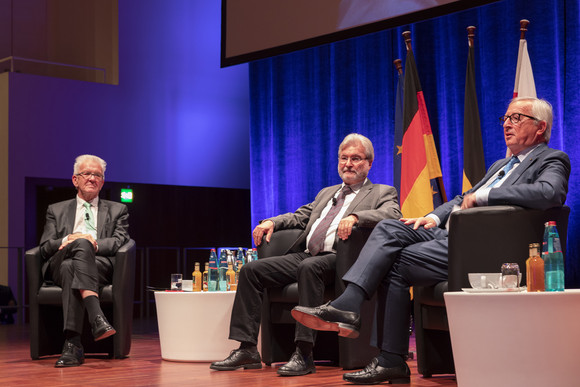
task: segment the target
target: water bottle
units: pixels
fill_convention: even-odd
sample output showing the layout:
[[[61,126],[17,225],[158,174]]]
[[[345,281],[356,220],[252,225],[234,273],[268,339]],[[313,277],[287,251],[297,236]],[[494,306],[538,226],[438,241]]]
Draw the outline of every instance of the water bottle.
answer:
[[[564,260],[560,240],[555,221],[550,221],[545,223],[545,228],[542,249],[542,257],[544,261],[545,279],[545,291],[564,291]]]
[[[214,291],[218,290],[218,261],[216,251],[215,249],[211,249],[210,253],[209,262],[208,285],[208,291]]]
[[[220,254],[219,263],[219,271],[218,290],[221,291],[227,291],[227,273],[226,275],[228,268],[228,251],[230,251],[226,249],[222,249]]]
[[[237,251],[236,259],[234,264],[233,267],[235,272],[237,272],[239,266],[244,264],[245,258],[244,249],[241,247],[239,247]]]
[[[255,248],[250,249],[252,250],[248,249],[247,260],[246,262],[250,262],[258,259],[257,249]]]

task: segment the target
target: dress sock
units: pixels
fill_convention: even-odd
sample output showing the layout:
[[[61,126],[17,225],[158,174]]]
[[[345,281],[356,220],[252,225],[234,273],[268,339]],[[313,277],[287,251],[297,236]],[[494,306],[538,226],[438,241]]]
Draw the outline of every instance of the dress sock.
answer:
[[[353,283],[349,283],[346,288],[342,295],[330,303],[330,305],[340,310],[353,312],[360,313],[361,305],[366,298],[367,300],[367,295],[364,289]]]
[[[95,319],[98,315],[103,315],[102,309],[101,309],[100,305],[99,298],[93,295],[84,298],[83,301],[88,314],[89,322],[93,323]]]
[[[309,356],[312,352],[314,344],[309,342],[303,341],[297,341],[296,344],[297,347],[300,351],[303,356]]]
[[[389,352],[380,350],[381,351],[378,357],[377,357],[379,365],[386,368],[396,367],[401,365],[405,362],[403,357],[402,355]]]
[[[241,342],[240,345],[239,349],[246,350],[247,350],[250,352],[257,352],[257,347],[255,344],[248,342]]]

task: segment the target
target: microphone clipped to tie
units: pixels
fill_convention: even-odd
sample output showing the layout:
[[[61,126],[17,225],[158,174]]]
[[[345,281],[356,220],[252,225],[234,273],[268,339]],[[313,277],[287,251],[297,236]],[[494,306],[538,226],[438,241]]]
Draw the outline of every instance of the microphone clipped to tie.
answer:
[[[502,179],[505,175],[506,173],[503,169],[499,172],[498,177],[500,179]]]
[[[336,197],[333,197],[332,200],[333,204],[331,205],[335,206],[337,204],[337,200]]]
[[[90,217],[88,213],[85,213],[85,217],[88,222],[90,219]]]

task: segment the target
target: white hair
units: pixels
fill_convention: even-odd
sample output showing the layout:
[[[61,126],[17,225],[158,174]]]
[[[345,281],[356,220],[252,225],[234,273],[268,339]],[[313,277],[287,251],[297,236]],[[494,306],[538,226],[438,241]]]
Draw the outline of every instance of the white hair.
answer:
[[[360,134],[356,133],[351,133],[345,137],[341,144],[340,144],[338,153],[340,158],[341,152],[345,147],[354,143],[360,144],[364,147],[365,151],[365,156],[371,163],[374,159],[374,149],[371,140],[364,136]]]
[[[100,157],[88,154],[84,154],[86,155],[81,155],[76,158],[75,161],[73,169],[73,174],[75,175],[79,174],[81,165],[87,162],[94,162],[99,163],[101,167],[104,175],[106,168],[107,163],[102,159]]]
[[[510,105],[515,102],[529,102],[531,105],[531,113],[537,120],[546,122],[546,129],[544,132],[544,138],[546,143],[548,143],[550,139],[553,120],[553,113],[552,106],[547,100],[530,97],[516,97],[510,101]]]

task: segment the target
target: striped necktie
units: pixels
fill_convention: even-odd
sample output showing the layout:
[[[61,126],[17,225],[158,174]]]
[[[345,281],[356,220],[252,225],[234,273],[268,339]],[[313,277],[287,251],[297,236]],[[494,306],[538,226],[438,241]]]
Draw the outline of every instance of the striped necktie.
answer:
[[[308,249],[311,255],[314,256],[323,251],[326,237],[330,225],[343,206],[346,195],[347,195],[353,192],[350,186],[345,185],[335,202],[331,207],[329,211],[322,221],[318,225],[308,243]]]

